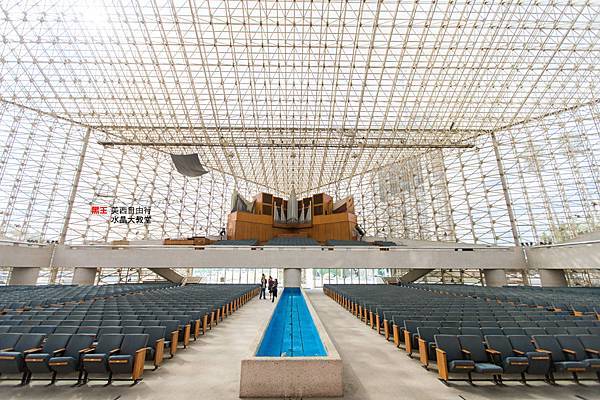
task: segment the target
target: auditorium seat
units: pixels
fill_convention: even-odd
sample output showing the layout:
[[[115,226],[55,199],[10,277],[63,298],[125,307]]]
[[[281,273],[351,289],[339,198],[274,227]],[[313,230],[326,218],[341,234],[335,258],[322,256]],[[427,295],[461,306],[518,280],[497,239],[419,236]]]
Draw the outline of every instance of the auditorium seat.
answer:
[[[39,352],[34,352],[26,355],[25,360],[26,365],[29,372],[28,380],[31,379],[32,373],[51,373],[52,371],[49,366],[48,363],[51,357],[58,356],[64,351],[67,344],[72,336],[68,334],[52,334],[47,337]]]
[[[504,372],[502,367],[491,362],[484,345],[482,342],[482,337],[479,335],[461,335],[458,337],[461,347],[461,351],[466,354],[466,358],[475,362],[475,366],[474,371],[480,374],[491,375],[494,382],[498,383],[501,382],[501,374]]]
[[[72,336],[67,345],[63,354],[59,356],[54,356],[49,359],[48,365],[53,372],[51,380],[51,384],[54,383],[58,374],[63,374],[75,372],[80,372],[76,383],[81,383],[82,374],[83,370],[80,369],[81,356],[92,351],[93,336],[85,334],[77,334]]]
[[[487,346],[487,352],[490,354],[493,361],[502,367],[505,373],[519,373],[524,384],[526,381],[525,372],[529,366],[529,361],[527,357],[523,355],[519,356],[514,353],[512,346],[508,337],[503,335],[486,335],[485,339]]]
[[[26,384],[28,373],[25,363],[25,358],[28,354],[40,350],[39,348],[45,336],[42,334],[23,334],[18,339],[13,348],[5,349],[0,352],[0,374],[4,375],[9,374],[21,374],[21,383]]]
[[[549,335],[537,335],[532,337],[533,340],[536,346],[537,351],[548,353],[550,355],[553,367],[550,374],[550,378],[552,382],[555,382],[554,372],[570,372],[575,380],[578,380],[578,373],[587,371],[587,364],[583,361],[579,361],[574,359],[570,360],[567,357],[556,337]]]
[[[440,379],[446,383],[450,380],[449,375],[451,373],[464,373],[468,374],[468,380],[471,381],[471,373],[475,368],[475,361],[467,359],[462,351],[458,336],[448,335],[435,335],[436,353],[438,372]]]
[[[166,326],[153,326],[151,327],[145,327],[143,333],[148,334],[148,344],[146,356],[147,360],[152,360],[154,365],[154,369],[157,369],[161,364],[163,360],[164,355],[165,339]]]
[[[119,352],[124,335],[120,334],[105,334],[100,336],[99,340],[92,352],[83,355],[81,359],[82,367],[84,372],[83,379],[84,385],[88,380],[89,374],[108,374],[108,383],[111,383],[112,375],[108,365],[108,360],[110,356]]]
[[[141,379],[144,369],[144,363],[146,356],[146,348],[148,341],[148,334],[131,334],[124,337],[119,353],[115,355],[111,355],[108,362],[111,373],[114,375],[129,374],[135,385]]]

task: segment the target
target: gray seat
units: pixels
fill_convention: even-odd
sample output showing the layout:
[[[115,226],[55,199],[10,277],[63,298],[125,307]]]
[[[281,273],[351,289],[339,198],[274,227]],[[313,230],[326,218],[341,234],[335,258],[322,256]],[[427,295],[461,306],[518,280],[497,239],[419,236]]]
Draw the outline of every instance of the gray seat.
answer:
[[[63,355],[55,357],[51,357],[48,362],[49,367],[53,371],[52,382],[53,384],[58,374],[75,372],[79,370],[79,375],[77,380],[79,384],[81,381],[83,370],[79,368],[81,364],[81,357],[84,353],[92,351],[93,336],[86,334],[75,334],[69,341]]]
[[[145,356],[148,339],[148,334],[131,334],[129,335],[125,335],[118,355],[110,355],[108,362],[110,370],[113,374],[130,374],[135,383],[140,379],[143,372],[143,364],[145,360]]]
[[[525,382],[525,378],[524,374],[529,366],[529,362],[527,356],[517,356],[514,352],[512,346],[508,337],[503,335],[487,335],[485,338],[489,352],[493,361],[501,366],[506,373],[519,373]]]
[[[559,372],[569,372],[573,374],[574,379],[577,379],[577,372],[585,372],[587,369],[587,365],[584,361],[568,360],[561,346],[556,337],[549,335],[538,335],[533,337],[533,340],[539,351],[543,351],[550,354],[553,368],[554,371]],[[553,382],[554,380],[553,374],[550,377]]]
[[[83,383],[87,382],[89,373],[107,373],[109,382],[112,380],[112,374],[108,365],[108,360],[110,356],[115,354],[120,351],[120,347],[124,337],[122,334],[105,334],[100,337],[97,345],[93,351],[82,356],[82,365],[84,372]]]
[[[469,377],[469,381],[471,379],[470,374],[475,368],[475,362],[472,360],[466,359],[463,352],[462,353],[458,336],[450,335],[435,335],[435,340],[436,348],[443,352],[445,356],[446,368],[448,372],[457,373],[467,373]],[[443,360],[439,357],[437,358],[438,364],[438,370],[440,370],[440,364]],[[442,379],[448,380],[448,377],[442,377]]]
[[[60,355],[65,349],[69,340],[72,336],[69,334],[51,334],[46,339],[40,351],[26,355],[25,362],[30,373],[30,378],[32,373],[48,373],[52,372],[48,365],[48,362],[51,357]]]
[[[467,354],[467,358],[475,362],[475,372],[492,375],[494,381],[497,381],[499,375],[503,374],[503,369],[502,367],[491,362],[489,357],[479,335],[461,335],[458,337],[462,352]]]
[[[586,349],[578,337],[573,335],[557,335],[556,338],[566,356],[567,359],[584,362],[587,366],[588,371],[599,372],[600,370],[600,358],[596,358],[594,352],[586,351]]]
[[[22,334],[18,340],[10,351],[0,351],[0,374],[22,374],[21,379],[22,384],[26,382],[28,374],[28,370],[26,369],[25,358],[27,354],[40,350],[39,346],[40,346],[45,336],[44,334]]]

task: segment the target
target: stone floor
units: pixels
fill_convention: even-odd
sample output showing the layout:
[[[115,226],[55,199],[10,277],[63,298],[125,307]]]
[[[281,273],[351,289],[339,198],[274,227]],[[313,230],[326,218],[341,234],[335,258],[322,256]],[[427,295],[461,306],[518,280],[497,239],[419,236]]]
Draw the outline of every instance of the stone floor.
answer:
[[[580,385],[566,383],[556,387],[541,383],[533,383],[529,388],[515,382],[501,388],[483,382],[474,387],[459,382],[448,388],[439,382],[435,372],[427,371],[420,367],[418,361],[409,359],[403,351],[398,350],[323,294],[321,290],[309,290],[309,297],[344,361],[345,400],[412,399],[416,400],[441,399],[471,400],[488,399],[562,399],[585,400],[600,399],[600,384],[587,383]],[[143,381],[132,388],[125,382],[118,382],[106,388],[102,382],[95,382],[85,387],[70,387],[71,382],[60,382],[52,387],[47,387],[44,381],[34,382],[28,387],[15,387],[15,382],[0,382],[0,400],[9,399],[71,400],[188,399],[216,400],[238,398],[240,361],[257,335],[260,322],[269,317],[274,304],[262,300],[254,299],[187,349],[179,351],[174,359],[169,360],[157,371],[146,371]]]

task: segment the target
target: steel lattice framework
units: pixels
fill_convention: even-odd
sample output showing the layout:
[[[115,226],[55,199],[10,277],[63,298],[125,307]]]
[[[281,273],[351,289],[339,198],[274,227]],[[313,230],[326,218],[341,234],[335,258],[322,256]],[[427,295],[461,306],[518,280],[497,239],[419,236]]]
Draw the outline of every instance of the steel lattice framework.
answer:
[[[360,221],[370,235],[508,245],[544,241],[562,241],[598,229],[600,222],[600,71],[600,3],[589,1],[556,2],[382,1],[76,0],[0,1],[0,201],[0,235],[9,239],[81,243],[217,234],[225,224],[233,189],[248,197],[261,190],[284,196],[293,187],[302,194],[326,191],[338,197],[354,194]],[[116,224],[90,213],[90,205],[152,206],[153,223],[144,225]],[[167,154],[196,152],[211,171],[200,178],[188,179],[175,172]],[[54,270],[48,280],[61,279]]]

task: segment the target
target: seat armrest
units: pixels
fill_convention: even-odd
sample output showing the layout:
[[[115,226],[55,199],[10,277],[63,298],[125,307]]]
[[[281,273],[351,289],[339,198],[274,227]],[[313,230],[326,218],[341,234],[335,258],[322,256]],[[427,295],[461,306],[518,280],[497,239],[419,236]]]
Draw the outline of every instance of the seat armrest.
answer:
[[[512,349],[513,353],[517,354],[518,355],[525,355],[525,352],[515,349]]]
[[[501,353],[498,351],[493,349],[487,348],[486,347],[485,351],[490,354],[494,355],[498,355]]]
[[[591,354],[600,355],[600,351],[588,348],[585,348],[585,351]]]
[[[67,349],[63,348],[59,348],[61,349],[58,349],[52,352],[53,356],[55,356],[59,354],[60,353],[64,352]]]
[[[471,353],[471,352],[465,349],[462,349],[461,347],[461,352],[467,355],[470,355]]]
[[[570,349],[562,349],[562,351],[570,355],[576,355],[576,352]]]
[[[0,349],[1,352],[9,352],[13,350],[13,348],[11,347],[8,348]]]
[[[40,347],[36,347],[38,348],[33,348],[23,351],[23,355],[24,353],[25,355],[41,351],[43,349]]]
[[[546,354],[551,354],[551,351],[543,349],[537,348],[536,347],[535,351],[539,352],[548,353]]]
[[[93,352],[96,349],[93,347],[90,347],[86,348],[79,350],[79,354],[85,354]]]
[[[110,350],[108,354],[111,355],[112,355],[120,351],[120,348],[116,348],[111,350]]]

